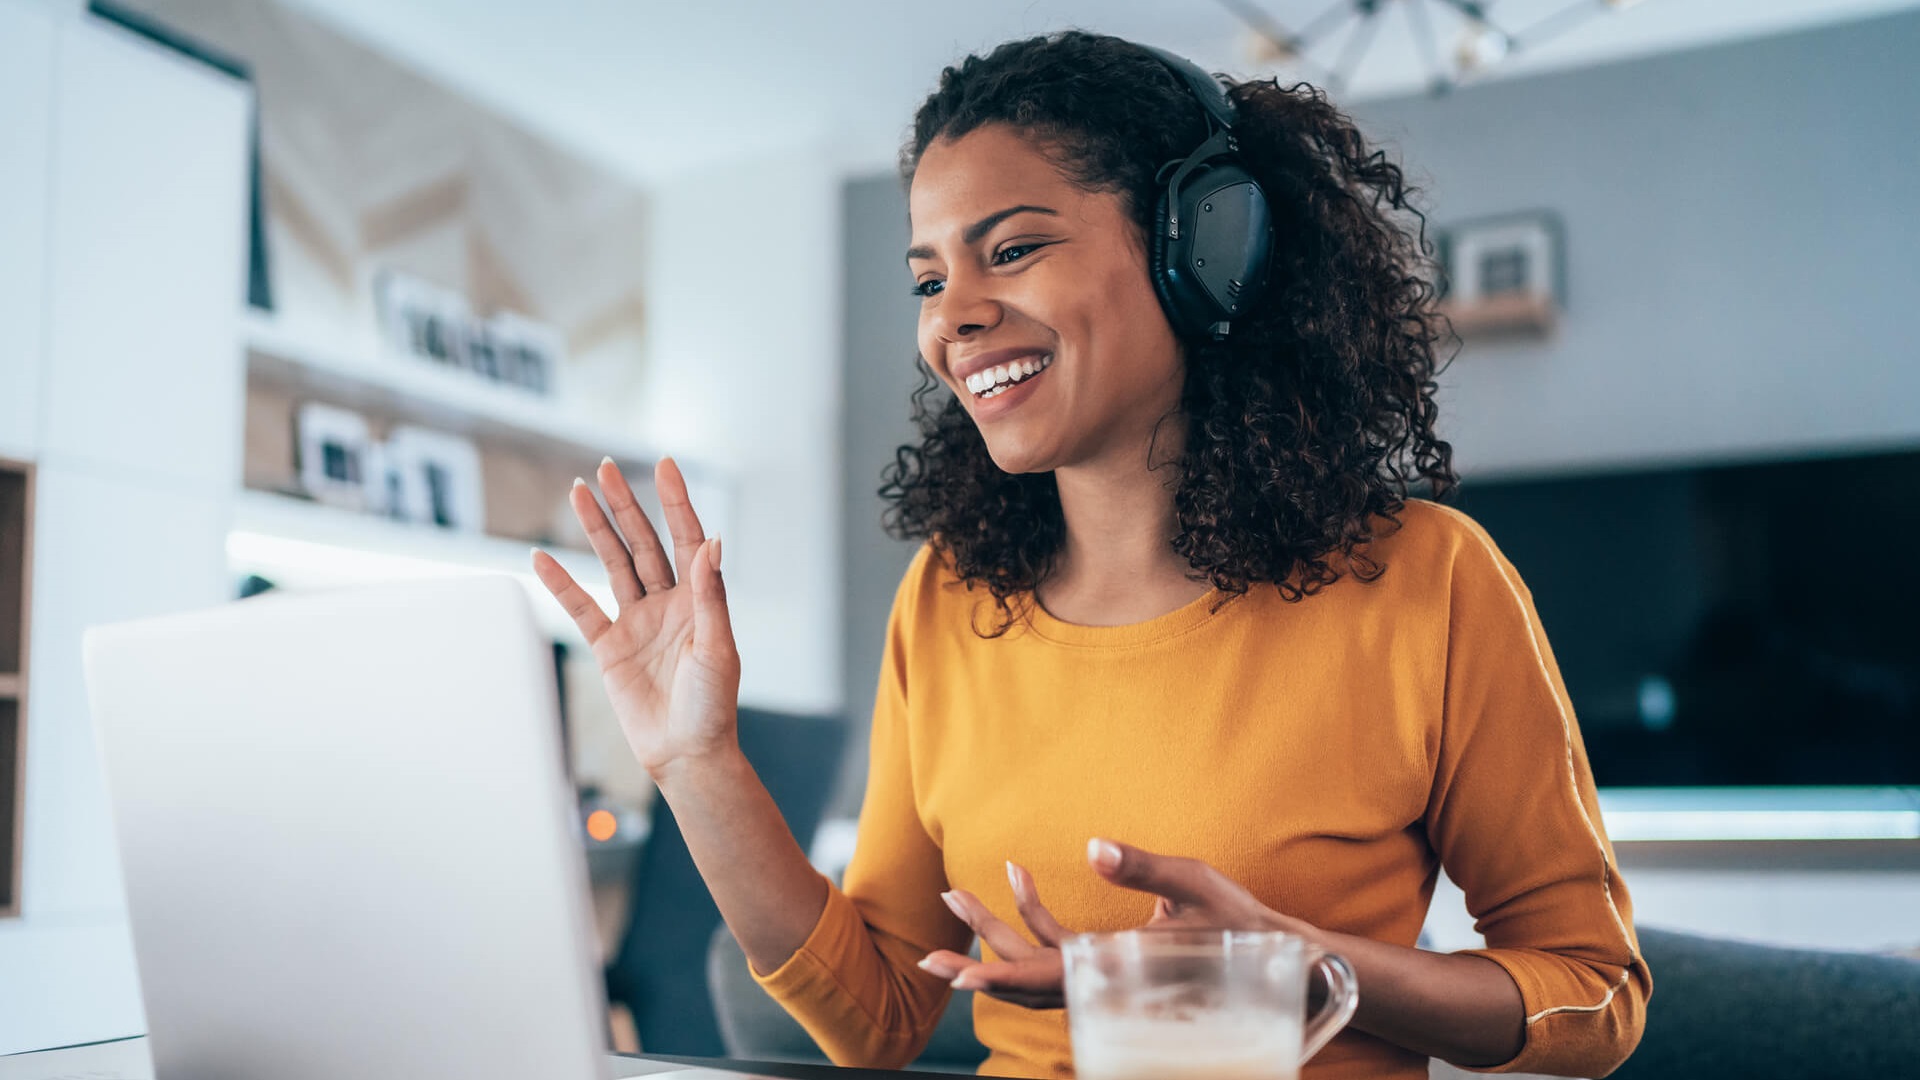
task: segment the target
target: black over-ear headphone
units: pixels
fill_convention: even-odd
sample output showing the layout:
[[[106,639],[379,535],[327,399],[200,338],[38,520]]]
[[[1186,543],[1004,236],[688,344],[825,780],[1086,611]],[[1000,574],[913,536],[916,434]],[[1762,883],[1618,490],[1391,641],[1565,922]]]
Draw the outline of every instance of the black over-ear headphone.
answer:
[[[1183,158],[1165,163],[1155,177],[1164,187],[1158,201],[1149,249],[1151,279],[1171,324],[1184,340],[1220,340],[1227,337],[1235,320],[1251,309],[1265,290],[1273,241],[1272,219],[1266,196],[1256,180],[1237,160],[1238,144],[1232,130],[1238,112],[1219,82],[1192,62],[1156,47],[1141,46],[1185,83],[1209,117],[1210,136]]]

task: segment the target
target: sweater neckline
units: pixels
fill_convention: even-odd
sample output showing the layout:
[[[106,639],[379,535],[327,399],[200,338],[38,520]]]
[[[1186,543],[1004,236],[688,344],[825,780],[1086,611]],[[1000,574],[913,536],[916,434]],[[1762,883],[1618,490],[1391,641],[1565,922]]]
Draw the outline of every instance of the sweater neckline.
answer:
[[[1079,647],[1133,647],[1150,644],[1187,633],[1209,622],[1216,614],[1214,609],[1227,595],[1217,588],[1210,588],[1203,595],[1174,610],[1142,622],[1112,626],[1095,626],[1067,622],[1048,612],[1035,594],[1028,593],[1027,622],[1036,636],[1054,643]]]

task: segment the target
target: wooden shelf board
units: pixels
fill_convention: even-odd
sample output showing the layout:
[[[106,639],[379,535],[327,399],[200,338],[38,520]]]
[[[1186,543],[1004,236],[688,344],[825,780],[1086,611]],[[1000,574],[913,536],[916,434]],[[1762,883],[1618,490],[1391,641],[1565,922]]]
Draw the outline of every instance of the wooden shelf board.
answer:
[[[1549,298],[1522,294],[1508,294],[1480,299],[1470,303],[1461,303],[1452,299],[1441,302],[1438,310],[1449,318],[1456,332],[1463,336],[1544,335],[1551,333],[1557,323],[1558,311]]]

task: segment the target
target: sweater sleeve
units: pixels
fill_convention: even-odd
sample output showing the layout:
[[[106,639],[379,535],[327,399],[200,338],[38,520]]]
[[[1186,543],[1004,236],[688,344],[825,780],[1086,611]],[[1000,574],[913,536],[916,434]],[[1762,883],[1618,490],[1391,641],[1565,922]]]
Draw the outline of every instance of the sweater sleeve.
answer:
[[[946,981],[918,969],[917,962],[936,948],[965,952],[972,932],[949,912],[938,896],[948,888],[941,850],[927,833],[916,809],[908,746],[908,657],[920,590],[929,579],[929,549],[924,547],[911,565],[895,597],[884,652],[872,726],[868,780],[853,856],[842,888],[831,886],[823,914],[803,946],[773,973],[753,976],[805,1028],[835,1065],[896,1069],[910,1063],[926,1045],[952,993]]]
[[[1623,1063],[1639,1041],[1652,984],[1632,927],[1631,903],[1602,824],[1595,787],[1568,696],[1527,588],[1484,531],[1462,515],[1462,542],[1452,573],[1442,728],[1427,827],[1447,873],[1461,888],[1487,948],[1469,951],[1500,964],[1517,984],[1525,1006],[1524,1046],[1513,1060],[1485,1070],[1602,1077]]]

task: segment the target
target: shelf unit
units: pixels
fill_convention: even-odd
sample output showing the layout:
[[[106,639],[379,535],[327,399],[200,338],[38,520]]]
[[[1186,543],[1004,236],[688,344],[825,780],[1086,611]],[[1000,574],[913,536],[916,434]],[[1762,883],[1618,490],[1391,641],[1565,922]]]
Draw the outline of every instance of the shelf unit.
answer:
[[[443,431],[520,446],[541,455],[594,460],[610,455],[632,474],[632,466],[652,466],[655,451],[620,433],[578,420],[557,403],[508,387],[494,386],[453,371],[437,369],[427,362],[332,345],[285,327],[272,316],[249,310],[243,317],[249,377],[351,407],[370,409]]]
[[[565,493],[572,477],[588,475],[603,455],[618,461],[654,522],[661,522],[650,478],[656,457],[650,446],[578,419],[558,403],[400,356],[340,346],[287,327],[271,316],[250,310],[243,317],[249,403],[247,485],[238,496],[228,546],[228,567],[292,588],[324,588],[406,578],[479,573],[508,573],[527,587],[539,624],[557,639],[580,644],[580,635],[530,570],[530,544],[552,554],[611,613],[614,606],[604,570],[577,533],[548,543],[410,524],[320,504],[288,492],[295,486],[291,474],[261,476],[255,465],[256,441],[267,454],[284,453],[293,436],[287,411],[297,402],[313,400],[355,410],[379,424],[412,424],[469,438],[481,446],[489,472],[496,461],[519,472],[519,493],[531,489],[548,502],[514,516],[523,523],[565,515]],[[725,512],[725,487],[682,463],[697,504]],[[276,430],[257,432],[256,400]]]
[[[0,458],[0,918],[18,916],[20,909],[24,805],[27,656],[28,652],[33,521],[33,471],[30,465]]]

